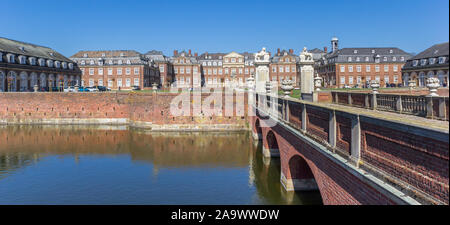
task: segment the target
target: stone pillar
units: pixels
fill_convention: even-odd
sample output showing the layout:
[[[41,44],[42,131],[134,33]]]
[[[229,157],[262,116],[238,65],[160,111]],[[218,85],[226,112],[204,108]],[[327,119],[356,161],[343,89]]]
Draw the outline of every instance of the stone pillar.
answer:
[[[306,132],[307,126],[307,119],[306,104],[303,104],[302,107],[301,117],[302,123],[302,128],[301,126],[302,131]]]
[[[445,100],[444,98],[439,98],[439,115],[437,115],[441,118],[445,118],[446,117],[446,113]]]
[[[306,94],[311,95],[313,92],[314,86],[313,81],[314,83],[314,61],[311,53],[307,52],[306,47],[305,47],[301,53],[300,56],[299,68],[300,74],[300,85],[301,95]]]
[[[351,153],[350,157],[352,161],[357,165],[355,166],[359,166],[360,155],[361,147],[361,137],[360,122],[359,117],[357,114],[356,116],[352,116],[351,121]]]
[[[255,62],[254,60],[256,74],[255,85],[256,83],[255,91],[258,93],[263,93],[267,90],[265,88],[266,82],[270,82],[269,72],[270,56],[268,52],[267,53],[265,48],[261,48],[263,49],[259,52],[255,54]]]
[[[333,110],[329,112],[329,140],[328,140],[331,147],[334,148],[336,147],[337,130],[336,127],[336,115],[334,110]]]
[[[402,112],[402,99],[401,95],[398,95],[396,101],[396,109],[398,112]]]
[[[435,116],[433,110],[433,97],[431,96],[427,96],[425,97],[426,101],[426,116],[427,118],[431,118],[431,119]]]

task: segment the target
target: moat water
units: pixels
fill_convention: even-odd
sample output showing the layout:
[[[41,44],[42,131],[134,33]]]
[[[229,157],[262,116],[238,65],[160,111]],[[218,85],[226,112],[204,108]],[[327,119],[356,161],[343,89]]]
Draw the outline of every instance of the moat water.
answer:
[[[316,192],[285,192],[280,182],[280,164],[278,159],[264,160],[259,145],[255,145],[249,132],[234,132],[226,133],[204,132],[165,133],[147,132],[119,126],[0,126],[0,204],[244,204],[321,204],[320,194]]]

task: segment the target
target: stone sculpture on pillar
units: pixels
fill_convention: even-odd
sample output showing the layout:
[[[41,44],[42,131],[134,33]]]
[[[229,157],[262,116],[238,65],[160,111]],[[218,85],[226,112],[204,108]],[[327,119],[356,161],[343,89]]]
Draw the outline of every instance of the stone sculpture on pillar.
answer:
[[[377,80],[371,80],[370,85],[370,86],[372,89],[372,93],[374,94],[378,94],[378,89],[380,86],[379,81]]]
[[[426,81],[426,87],[429,89],[430,93],[428,96],[434,97],[436,96],[440,96],[437,94],[437,90],[440,86],[440,82],[438,78],[434,77],[428,77]]]
[[[314,69],[314,61],[312,55],[312,54],[307,51],[306,47],[304,47],[302,52],[300,54],[300,60],[299,64],[300,70],[300,90],[302,94],[312,94],[314,86],[313,87]]]
[[[269,72],[270,56],[268,52],[266,52],[266,48],[263,47],[261,51],[257,53],[255,53],[255,59],[254,63],[256,67],[256,75],[255,84],[256,86],[255,91],[259,93],[264,93],[266,89],[265,88],[266,82],[270,81],[269,74]]]
[[[323,78],[317,75],[316,76],[314,79],[315,92],[316,91],[320,91],[320,89],[322,86],[322,82]]]

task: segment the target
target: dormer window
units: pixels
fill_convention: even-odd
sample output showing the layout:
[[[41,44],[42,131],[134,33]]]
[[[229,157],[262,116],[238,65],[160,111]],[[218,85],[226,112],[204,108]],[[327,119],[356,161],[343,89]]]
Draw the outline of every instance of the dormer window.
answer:
[[[47,60],[47,66],[49,67],[53,67],[54,63],[53,65],[53,60]]]
[[[13,54],[7,54],[7,57],[8,63],[15,63],[15,58]]]
[[[131,64],[131,61],[129,60],[127,60],[127,64]]]
[[[73,63],[68,63],[68,65],[69,69],[73,70]]]
[[[113,64],[113,60],[109,60],[108,64],[112,65]]]
[[[418,64],[418,60],[413,60],[413,66],[417,66]]]
[[[120,57],[123,57],[124,55],[124,53],[120,53]]]
[[[53,57],[54,55],[54,53],[53,52],[49,52],[48,54]]]
[[[387,61],[387,57],[385,57],[387,56],[383,57],[383,61],[387,62],[385,61]]]
[[[23,46],[19,46],[21,47],[18,47],[20,51],[25,52],[25,48]]]
[[[59,61],[55,61],[54,63],[56,68],[60,68],[60,62]]]
[[[400,59],[400,61],[404,61],[406,59],[402,56]]]
[[[357,54],[358,52],[358,50],[354,50],[354,54]]]
[[[41,66],[45,66],[45,59],[40,58],[38,61],[39,61],[39,65]]]
[[[3,60],[3,54],[4,53],[0,52],[0,62],[4,61]]]
[[[26,57],[22,55],[18,57],[19,59],[19,63],[22,64],[26,64]]]
[[[373,53],[371,54],[375,54],[375,50],[370,51]]]
[[[98,60],[98,65],[101,66],[103,65],[103,60],[99,59],[101,60]]]
[[[121,65],[122,64],[122,60],[118,60],[118,64]],[[123,54],[122,52],[121,54]]]
[[[81,62],[81,65],[85,65],[85,61],[83,59]]]
[[[393,50],[391,48],[389,51],[390,54],[393,54]]]
[[[420,64],[422,65],[420,66],[424,66],[427,62],[427,59],[421,59]]]
[[[445,63],[446,57],[439,57],[439,64],[441,64]]]
[[[395,61],[397,60],[395,56],[393,58],[392,56],[392,61],[396,62]]]
[[[213,66],[217,66],[217,62],[213,62]]]
[[[32,65],[36,65],[36,58],[34,57],[29,57],[29,64]]]
[[[350,62],[352,61],[352,57],[348,57],[347,61]]]
[[[65,69],[67,68],[67,63],[65,62],[60,63],[62,64],[62,68]]]
[[[359,62],[360,61],[360,57],[356,57],[356,61]]]
[[[435,64],[436,58],[430,58],[429,61],[430,66],[431,64]]]
[[[94,60],[90,60],[90,65],[94,65],[95,64]]]
[[[369,57],[365,57],[365,61],[368,62],[369,61]]]
[[[84,52],[83,57],[87,58],[89,56],[87,55],[89,54],[85,53]]]
[[[106,57],[106,54],[104,53],[100,54],[103,56],[101,57]]]

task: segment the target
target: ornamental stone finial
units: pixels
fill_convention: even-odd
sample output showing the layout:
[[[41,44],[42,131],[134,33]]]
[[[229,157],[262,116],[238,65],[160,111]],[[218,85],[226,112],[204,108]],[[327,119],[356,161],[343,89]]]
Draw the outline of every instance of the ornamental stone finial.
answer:
[[[379,92],[378,93],[378,89],[380,86],[379,81],[377,80],[372,80],[371,79],[370,86],[372,89],[372,93],[374,94],[378,94]]]
[[[434,77],[428,77],[426,81],[426,85],[430,92],[431,93],[427,96],[435,97],[436,96],[440,96],[437,94],[437,90],[440,86],[440,82],[438,78]]]
[[[282,80],[281,85],[281,89],[283,90],[284,98],[289,98],[292,90],[294,89],[294,85],[293,87],[294,82],[293,81],[289,79],[284,79],[286,80]]]

